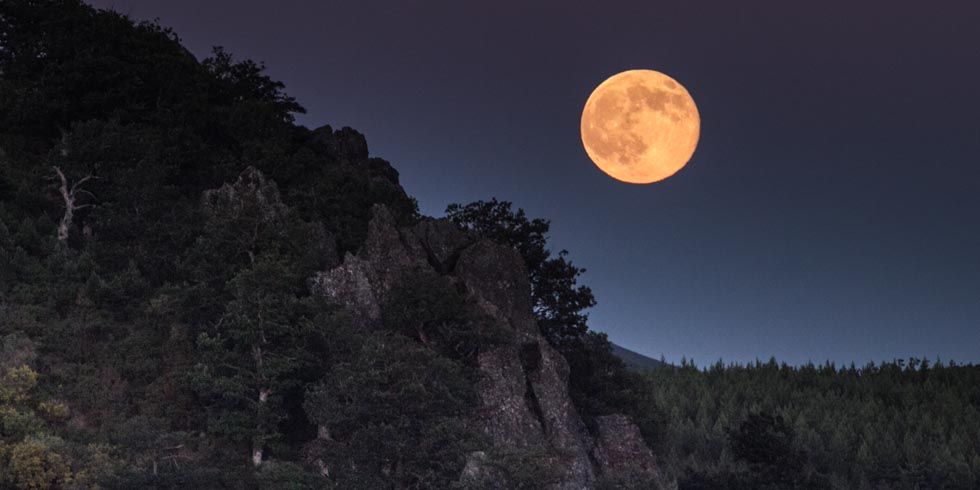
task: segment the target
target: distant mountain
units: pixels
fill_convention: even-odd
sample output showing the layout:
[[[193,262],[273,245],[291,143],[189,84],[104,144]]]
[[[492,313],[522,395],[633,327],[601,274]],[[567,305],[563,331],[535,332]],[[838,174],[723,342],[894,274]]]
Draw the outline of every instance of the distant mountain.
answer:
[[[612,342],[613,353],[618,357],[623,360],[629,369],[636,372],[640,372],[660,368],[666,365],[663,361],[651,358],[625,348]]]

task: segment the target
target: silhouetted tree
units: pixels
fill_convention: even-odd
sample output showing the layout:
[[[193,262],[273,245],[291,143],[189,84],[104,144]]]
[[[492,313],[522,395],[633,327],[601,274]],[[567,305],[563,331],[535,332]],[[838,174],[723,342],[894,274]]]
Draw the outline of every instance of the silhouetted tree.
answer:
[[[799,486],[804,479],[805,454],[797,447],[793,430],[781,417],[765,413],[752,413],[730,434],[732,450],[735,457],[748,463],[754,479],[759,488],[787,489]]]
[[[588,331],[586,310],[595,305],[595,299],[589,287],[577,283],[585,269],[574,266],[567,258],[568,251],[562,249],[556,256],[549,250],[547,241],[550,222],[541,218],[528,219],[523,209],[513,210],[511,202],[493,200],[479,201],[465,205],[452,204],[446,209],[447,218],[462,227],[476,232],[496,242],[513,247],[519,252],[525,261],[531,285],[534,310],[543,335],[556,347],[579,340]]]
[[[534,311],[543,336],[562,353],[569,363],[571,393],[578,409],[587,416],[618,412],[625,412],[635,417],[646,434],[651,435],[656,431],[653,412],[637,410],[637,381],[635,375],[627,371],[624,363],[613,353],[611,344],[605,334],[588,330],[586,310],[595,305],[594,295],[587,286],[579,285],[578,281],[585,270],[574,265],[567,259],[567,251],[563,250],[554,256],[548,246],[549,221],[538,218],[528,218],[523,209],[514,209],[511,203],[493,199],[464,205],[452,204],[447,209],[447,217],[459,226],[499,243],[512,247],[522,256],[526,265],[531,285]]]

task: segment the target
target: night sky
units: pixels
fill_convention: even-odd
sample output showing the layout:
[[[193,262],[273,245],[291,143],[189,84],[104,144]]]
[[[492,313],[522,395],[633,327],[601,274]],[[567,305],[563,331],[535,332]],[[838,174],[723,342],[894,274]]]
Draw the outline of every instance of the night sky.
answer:
[[[552,221],[552,244],[568,250],[600,303],[591,311],[591,327],[607,332],[613,341],[645,354],[677,362],[683,355],[703,363],[775,358],[792,363],[832,361],[861,363],[911,356],[980,362],[980,3],[970,0],[941,2],[879,1],[593,1],[478,2],[460,1],[320,1],[170,0],[166,2],[99,0],[90,3],[173,27],[196,56],[204,57],[214,44],[264,63],[309,112],[297,119],[306,126],[350,126],[366,134],[372,155],[390,160],[425,214],[441,217],[447,203],[499,197]],[[687,86],[702,115],[701,142],[690,165],[667,181],[647,186],[624,184],[605,176],[586,157],[579,136],[580,111],[594,87],[618,71],[641,68],[663,71]]]

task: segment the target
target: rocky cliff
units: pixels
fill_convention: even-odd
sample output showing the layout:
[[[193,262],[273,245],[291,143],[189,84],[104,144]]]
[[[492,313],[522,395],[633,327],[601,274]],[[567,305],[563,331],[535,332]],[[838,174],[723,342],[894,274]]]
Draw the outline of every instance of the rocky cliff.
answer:
[[[472,421],[487,435],[491,445],[486,451],[533,449],[547,455],[558,476],[550,488],[565,489],[592,488],[598,476],[625,468],[653,473],[656,469],[653,454],[643,441],[636,426],[624,415],[598,417],[591,432],[569,398],[568,385],[569,370],[566,360],[541,336],[531,309],[530,288],[522,259],[515,251],[461,230],[448,221],[427,219],[411,227],[399,228],[385,206],[375,206],[365,243],[356,255],[348,253],[340,265],[316,275],[313,281],[315,291],[342,305],[356,321],[368,328],[380,321],[383,307],[397,278],[426,269],[446,276],[465,291],[491,321],[513,333],[513,341],[484,350],[478,354],[480,408],[472,416]],[[505,488],[508,483],[498,478],[486,452],[477,452],[471,455],[461,477],[463,485]]]

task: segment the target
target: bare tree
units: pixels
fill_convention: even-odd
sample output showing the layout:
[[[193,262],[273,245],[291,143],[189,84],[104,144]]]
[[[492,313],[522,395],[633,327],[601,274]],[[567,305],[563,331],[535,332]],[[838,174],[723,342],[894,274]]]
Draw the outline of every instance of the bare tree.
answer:
[[[74,216],[75,211],[94,206],[94,204],[78,204],[78,198],[80,194],[87,194],[93,198],[96,197],[90,192],[80,188],[81,185],[95,177],[90,174],[78,180],[73,184],[69,186],[68,180],[63,172],[58,166],[53,166],[60,183],[59,191],[65,203],[65,211],[58,228],[58,239],[65,242],[69,236],[69,232]]]

